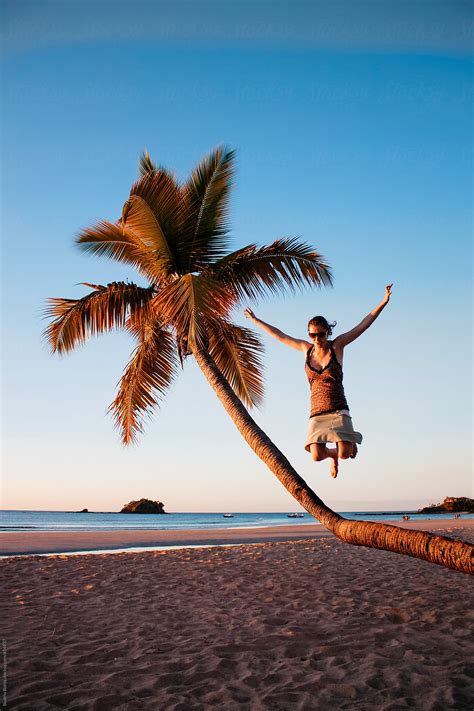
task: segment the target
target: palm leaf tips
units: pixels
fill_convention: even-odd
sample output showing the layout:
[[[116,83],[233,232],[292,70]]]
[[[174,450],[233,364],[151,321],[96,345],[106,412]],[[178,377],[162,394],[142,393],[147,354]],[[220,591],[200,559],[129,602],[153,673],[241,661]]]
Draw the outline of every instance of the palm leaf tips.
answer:
[[[141,177],[149,173],[153,173],[157,168],[153,162],[151,158],[147,149],[141,154],[139,161],[139,173]]]
[[[235,151],[223,146],[218,148],[199,163],[181,189],[183,196],[183,237],[187,245],[190,271],[196,271],[215,260],[223,257],[228,249],[229,218],[229,201],[234,171]]]
[[[255,299],[266,296],[268,293],[277,294],[288,288],[293,293],[296,287],[332,285],[332,271],[323,256],[295,238],[278,239],[269,246],[259,248],[255,245],[249,245],[230,254],[214,263],[207,271],[232,291],[238,299]]]
[[[133,266],[152,283],[159,283],[163,276],[162,266],[148,246],[140,239],[128,231],[123,224],[116,224],[105,221],[101,221],[95,226],[82,230],[77,237],[76,243],[81,251],[90,254],[110,258],[116,261],[129,264]]]
[[[162,165],[157,164],[153,162],[147,149],[141,154],[139,161],[139,176],[142,177],[152,173],[156,173],[159,172],[165,174],[174,181],[175,179],[173,173],[166,168]]]
[[[155,323],[153,326],[146,325],[140,329],[140,340],[122,376],[116,397],[108,409],[113,415],[115,420],[115,425],[121,432],[123,445],[128,445],[137,441],[138,434],[143,431],[143,421],[146,416],[151,416],[152,412],[166,393],[177,371],[177,363],[175,341],[172,335]]]
[[[260,340],[252,330],[246,328],[242,328],[221,319],[209,329],[209,352],[216,365],[236,394],[248,408],[262,404],[264,390],[262,377],[263,365],[261,359],[264,349]]]
[[[66,353],[88,340],[92,336],[118,328],[123,328],[131,313],[137,318],[146,318],[147,309],[154,295],[154,288],[143,288],[136,285],[123,282],[114,282],[106,286],[85,284],[89,286],[94,286],[94,291],[80,299],[50,298],[45,311],[45,316],[54,319],[44,332],[44,336],[49,343],[53,352]]]

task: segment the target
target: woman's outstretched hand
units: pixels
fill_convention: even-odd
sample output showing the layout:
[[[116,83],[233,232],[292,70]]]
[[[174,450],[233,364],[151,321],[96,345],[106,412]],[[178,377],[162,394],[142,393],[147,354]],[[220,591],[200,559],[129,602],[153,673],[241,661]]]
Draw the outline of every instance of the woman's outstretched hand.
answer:
[[[393,283],[388,285],[385,288],[385,295],[383,301],[386,304],[390,300]]]
[[[244,316],[252,321],[256,318],[254,313],[253,312],[250,308],[246,308],[244,311]]]

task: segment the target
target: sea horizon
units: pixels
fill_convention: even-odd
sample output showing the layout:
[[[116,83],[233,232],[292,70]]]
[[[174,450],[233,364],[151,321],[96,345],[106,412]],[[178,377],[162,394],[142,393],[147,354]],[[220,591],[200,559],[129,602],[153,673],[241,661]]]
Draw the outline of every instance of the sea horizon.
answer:
[[[134,514],[109,511],[72,511],[5,509],[0,509],[0,532],[43,531],[71,532],[78,531],[177,530],[189,531],[209,529],[262,528],[289,525],[320,524],[318,520],[303,510],[294,508],[278,512],[234,512],[224,510],[217,512],[168,512],[164,514]],[[343,511],[337,512],[346,518],[356,520],[368,519],[398,521],[402,521],[404,516],[409,516],[414,521],[447,519],[454,518],[454,513],[449,512],[422,514],[410,509],[388,510]],[[474,518],[474,514],[462,513],[462,518]]]

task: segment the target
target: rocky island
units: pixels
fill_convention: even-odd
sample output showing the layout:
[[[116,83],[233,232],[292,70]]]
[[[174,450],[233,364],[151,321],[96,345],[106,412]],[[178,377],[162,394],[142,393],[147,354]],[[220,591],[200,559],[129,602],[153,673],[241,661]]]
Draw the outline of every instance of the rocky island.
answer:
[[[164,510],[164,503],[143,498],[137,501],[133,501],[124,506],[120,512],[121,513],[153,514],[167,514]]]
[[[469,513],[474,513],[474,499],[466,497],[446,497],[442,503],[438,504],[432,504],[421,509],[417,513],[427,514],[430,513],[460,512]]]

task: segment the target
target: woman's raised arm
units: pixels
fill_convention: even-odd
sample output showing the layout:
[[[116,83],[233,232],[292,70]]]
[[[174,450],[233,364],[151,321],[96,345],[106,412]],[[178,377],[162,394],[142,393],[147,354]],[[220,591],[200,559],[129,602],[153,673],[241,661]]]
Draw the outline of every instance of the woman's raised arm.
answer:
[[[362,333],[366,331],[369,327],[376,319],[387,304],[390,299],[391,291],[393,284],[388,284],[385,289],[385,294],[380,304],[367,315],[359,324],[349,331],[340,335],[334,339],[334,346],[344,347],[359,337]]]
[[[303,340],[294,338],[284,333],[280,330],[272,326],[257,318],[251,309],[247,308],[244,311],[244,315],[250,320],[257,325],[264,331],[276,339],[283,344],[306,353],[309,346],[308,342]]]

